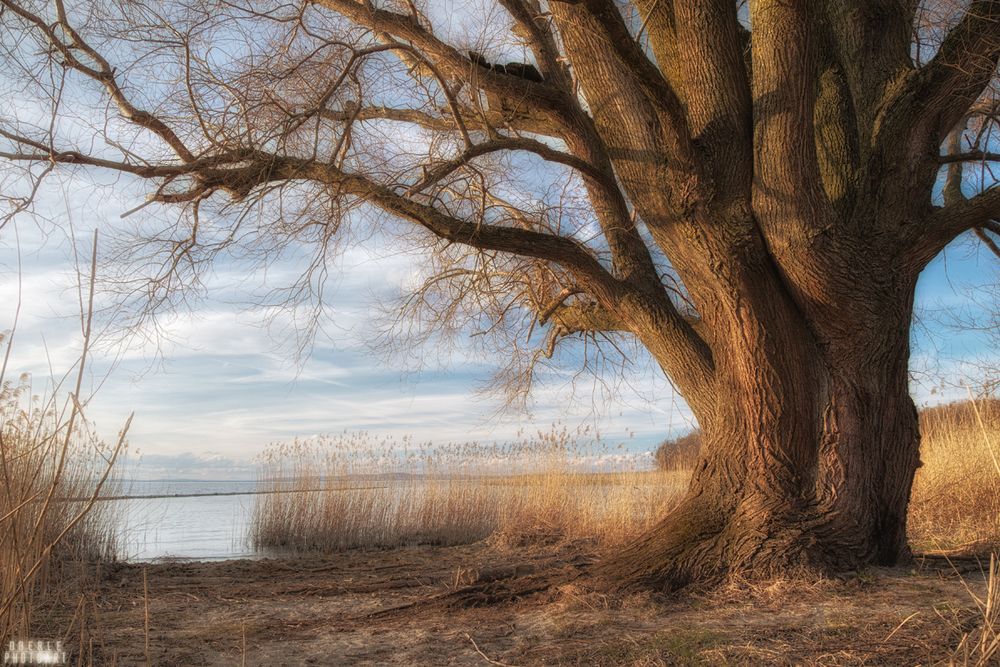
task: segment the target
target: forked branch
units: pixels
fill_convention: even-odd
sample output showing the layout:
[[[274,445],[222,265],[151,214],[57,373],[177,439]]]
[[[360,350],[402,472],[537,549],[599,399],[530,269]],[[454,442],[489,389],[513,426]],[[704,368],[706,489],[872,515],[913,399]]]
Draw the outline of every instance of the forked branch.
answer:
[[[980,96],[995,76],[1000,55],[1000,0],[973,0],[960,21],[946,36],[934,58],[914,74],[910,84],[903,92],[901,98],[907,106],[915,111],[917,122],[910,121],[909,125],[916,131],[928,130],[931,140],[939,145]]]

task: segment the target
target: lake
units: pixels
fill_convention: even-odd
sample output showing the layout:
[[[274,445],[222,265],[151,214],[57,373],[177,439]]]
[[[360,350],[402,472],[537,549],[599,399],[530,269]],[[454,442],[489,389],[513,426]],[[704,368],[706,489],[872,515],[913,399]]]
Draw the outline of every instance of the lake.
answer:
[[[122,557],[130,561],[148,561],[169,558],[212,560],[258,557],[264,555],[251,550],[245,539],[255,495],[230,495],[168,498],[149,498],[107,501],[113,503],[123,526]],[[128,482],[124,496],[249,492],[256,488],[254,481],[186,481],[157,480]]]

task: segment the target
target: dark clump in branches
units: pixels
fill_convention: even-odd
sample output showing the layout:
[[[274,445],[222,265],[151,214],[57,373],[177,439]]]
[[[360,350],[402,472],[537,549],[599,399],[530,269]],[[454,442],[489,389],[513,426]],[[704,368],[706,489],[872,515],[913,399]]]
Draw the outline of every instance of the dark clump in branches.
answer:
[[[543,77],[536,67],[530,64],[515,62],[509,62],[505,65],[497,63],[491,63],[481,54],[477,52],[471,51],[468,53],[470,60],[478,66],[499,74],[505,74],[518,77],[533,82],[543,82]]]

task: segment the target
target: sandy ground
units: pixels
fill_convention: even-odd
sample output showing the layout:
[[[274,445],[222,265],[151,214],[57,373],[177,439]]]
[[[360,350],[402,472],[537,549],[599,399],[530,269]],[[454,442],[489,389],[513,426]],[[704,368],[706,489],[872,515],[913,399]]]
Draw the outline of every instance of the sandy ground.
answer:
[[[93,664],[146,665],[146,608],[148,603],[148,660],[155,665],[684,665],[691,664],[920,665],[944,664],[963,633],[976,627],[975,607],[966,586],[981,594],[985,586],[982,574],[966,564],[960,577],[947,563],[924,561],[909,569],[876,569],[848,578],[809,583],[789,581],[754,587],[731,585],[715,592],[662,599],[646,594],[610,598],[579,583],[564,584],[508,603],[480,605],[453,592],[470,583],[532,572],[570,571],[591,556],[580,545],[501,549],[481,544],[457,547],[425,547],[278,560],[116,565],[101,572],[99,586],[82,596],[67,594],[47,616],[51,631],[59,627],[70,645],[92,657]]]

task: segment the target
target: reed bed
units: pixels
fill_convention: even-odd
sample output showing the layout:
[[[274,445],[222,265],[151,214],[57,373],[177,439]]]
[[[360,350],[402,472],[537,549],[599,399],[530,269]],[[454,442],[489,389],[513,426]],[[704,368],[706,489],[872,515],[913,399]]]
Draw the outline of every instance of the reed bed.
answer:
[[[377,440],[365,434],[350,434],[278,446],[269,451],[261,461],[259,484],[263,490],[286,492],[258,496],[251,522],[251,542],[258,548],[278,547],[299,550],[332,550],[397,546],[409,544],[460,544],[491,538],[499,543],[532,540],[594,538],[606,543],[618,543],[650,526],[677,501],[686,483],[686,473],[644,470],[622,450],[603,446],[599,440],[560,428],[500,445],[461,444],[438,447],[415,445],[410,441]]]
[[[59,591],[70,564],[113,560],[117,552],[117,527],[109,505],[94,502],[100,491],[111,492],[118,482],[112,475],[116,460],[124,447],[124,434],[115,445],[108,445],[98,439],[80,413],[79,406],[72,400],[62,405],[32,396],[28,376],[22,376],[18,382],[0,384],[0,647],[10,638],[31,636],[30,630],[38,623],[37,612],[51,594]]]
[[[922,447],[921,456],[923,466],[919,468],[915,479],[910,510],[909,530],[911,541],[917,550],[973,550],[981,552],[991,549],[1000,549],[1000,400],[990,399],[949,404],[923,410],[921,416]]]
[[[275,446],[261,458],[258,482],[261,490],[280,492],[256,497],[249,538],[254,547],[328,551],[399,546],[409,544],[461,544],[489,538],[501,543],[518,543],[526,539],[592,539],[607,546],[621,543],[649,528],[681,498],[691,472],[686,469],[651,470],[653,458],[632,456],[589,435],[555,428],[550,432],[521,437],[509,444],[416,445],[410,440],[378,439],[366,434],[347,434]],[[911,539],[919,551],[1000,545],[1000,399],[935,407],[922,411],[923,461],[914,485],[910,524]]]

